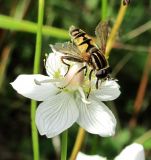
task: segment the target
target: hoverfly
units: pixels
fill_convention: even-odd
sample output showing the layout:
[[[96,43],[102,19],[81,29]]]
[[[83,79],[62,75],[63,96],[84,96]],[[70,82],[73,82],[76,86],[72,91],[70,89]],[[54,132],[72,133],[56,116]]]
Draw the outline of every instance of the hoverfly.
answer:
[[[70,66],[66,61],[66,60],[74,62],[83,63],[84,63],[84,66],[78,71],[76,72],[78,73],[85,69],[87,73],[87,67],[90,67],[91,69],[89,75],[89,81],[91,81],[91,76],[94,71],[97,78],[96,85],[97,90],[98,88],[98,83],[100,79],[105,79],[109,77],[110,69],[108,61],[105,56],[106,42],[107,42],[108,34],[108,23],[106,22],[100,22],[97,26],[95,30],[95,32],[97,40],[97,45],[95,42],[87,33],[82,30],[73,26],[72,25],[69,29],[69,34],[71,38],[71,42],[59,43],[54,44],[56,45],[51,45],[51,47],[57,51],[62,53],[63,55],[61,58],[62,62],[66,65],[68,66],[68,70],[66,74],[67,74],[70,68]]]

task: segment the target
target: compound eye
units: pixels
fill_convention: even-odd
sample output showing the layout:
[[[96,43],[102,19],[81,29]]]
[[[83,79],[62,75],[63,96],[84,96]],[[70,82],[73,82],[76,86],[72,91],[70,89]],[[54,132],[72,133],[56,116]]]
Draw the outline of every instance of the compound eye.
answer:
[[[101,69],[96,73],[96,77],[101,78],[106,78],[108,74],[107,70],[105,69]]]
[[[103,70],[99,70],[96,74],[96,76],[101,78],[103,74]]]

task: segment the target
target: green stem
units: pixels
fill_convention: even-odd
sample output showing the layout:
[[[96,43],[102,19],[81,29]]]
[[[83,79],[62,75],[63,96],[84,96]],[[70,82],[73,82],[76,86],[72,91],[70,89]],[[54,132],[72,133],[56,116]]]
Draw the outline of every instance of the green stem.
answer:
[[[150,139],[151,139],[151,130],[148,131],[140,137],[134,141],[137,143],[139,143],[143,145],[144,142]]]
[[[115,41],[115,38],[120,26],[121,26],[121,24],[123,20],[126,13],[127,7],[128,6],[123,6],[122,2],[124,1],[121,0],[121,6],[118,13],[115,23],[112,29],[109,37],[107,41],[107,44],[106,51],[105,55],[108,60],[109,56],[109,55]]]
[[[66,160],[67,158],[67,143],[68,135],[68,131],[67,130],[63,132],[61,138],[61,160]]]
[[[98,149],[98,144],[100,136],[99,138],[98,135],[95,135],[92,140],[92,143],[91,150],[90,154],[96,154],[96,153]]]
[[[101,14],[102,20],[106,20],[107,16],[107,0],[102,0],[102,5]]]
[[[75,160],[77,155],[80,150],[84,140],[85,136],[86,133],[84,129],[80,127],[78,131],[78,132],[75,143],[73,149],[71,153],[70,160]]]
[[[0,15],[0,28],[5,29],[7,29],[15,31],[19,31],[33,33],[37,33],[37,31],[38,27],[36,23],[25,20],[21,20],[14,18],[8,16]],[[54,27],[48,26],[43,26],[42,29],[42,34],[46,36],[50,36],[58,38],[67,39],[69,38],[68,31]]]
[[[39,4],[38,17],[38,24],[37,28],[38,26],[37,30],[36,43],[35,55],[34,62],[34,69],[33,71],[35,74],[39,72],[40,66],[39,68],[40,64],[41,49],[42,43],[42,28],[43,22],[44,6],[44,0],[39,0]]]
[[[36,44],[35,53],[34,64],[33,73],[35,74],[39,73],[40,59],[41,52],[42,38],[42,26],[43,22],[44,6],[44,0],[39,0],[38,11],[38,24],[37,29]],[[31,122],[32,136],[33,152],[34,160],[39,160],[39,148],[38,133],[36,128],[35,119],[35,115],[37,103],[36,102],[32,100],[31,103]]]
[[[33,151],[33,155],[34,159],[33,157],[34,160],[39,160],[39,145],[38,134],[37,129],[35,123],[35,116],[36,108],[37,104],[35,100],[34,102],[32,99],[31,104],[31,123],[32,137],[32,143]]]

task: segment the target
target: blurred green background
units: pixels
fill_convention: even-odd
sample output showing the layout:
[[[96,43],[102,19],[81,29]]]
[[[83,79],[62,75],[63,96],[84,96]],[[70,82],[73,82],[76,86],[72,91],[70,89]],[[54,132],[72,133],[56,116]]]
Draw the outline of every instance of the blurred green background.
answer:
[[[110,138],[104,138],[89,134],[87,134],[82,148],[82,151],[88,154],[99,154],[103,156],[107,156],[110,160],[119,153],[123,147],[135,141],[141,136],[144,137],[138,140],[145,146],[146,160],[151,160],[151,138],[147,138],[145,133],[151,129],[151,77],[149,74],[151,67],[151,57],[148,56],[151,51],[151,0],[145,1],[135,1],[131,0],[131,4],[129,5],[123,22],[117,34],[116,40],[117,40],[111,52],[109,61],[113,71],[113,76],[117,78],[121,87],[121,96],[115,101],[107,104],[116,115],[118,120],[117,132],[115,136]],[[1,109],[0,114],[0,160],[32,160],[32,149],[30,123],[30,100],[19,95],[11,88],[10,83],[21,73],[32,74],[35,49],[35,45],[36,35],[33,33],[18,31],[4,29],[1,19],[1,15],[5,15],[16,18],[18,20],[26,20],[37,23],[38,0],[0,0],[0,104]],[[67,0],[45,0],[44,25],[56,27],[68,31],[68,28],[72,25],[78,26],[89,34],[93,36],[95,28],[101,18],[101,0],[77,0],[73,1]],[[44,69],[43,60],[45,57],[45,53],[50,53],[51,51],[49,45],[50,43],[63,42],[69,40],[65,31],[62,35],[59,31],[57,36],[45,33],[43,37],[41,64],[41,73],[46,74]],[[52,144],[52,140],[45,137],[40,136],[40,153],[41,160],[57,159],[57,152]],[[120,7],[120,1],[113,0],[108,2],[107,9],[107,18],[110,22],[111,28],[114,24]],[[69,131],[68,155],[70,155],[76,136],[78,126],[75,124]],[[141,108],[138,112],[137,116],[134,116],[136,104],[136,98],[140,84],[140,83],[143,78],[142,84],[147,87],[139,92],[140,96],[139,101],[142,97],[142,102],[139,102]]]

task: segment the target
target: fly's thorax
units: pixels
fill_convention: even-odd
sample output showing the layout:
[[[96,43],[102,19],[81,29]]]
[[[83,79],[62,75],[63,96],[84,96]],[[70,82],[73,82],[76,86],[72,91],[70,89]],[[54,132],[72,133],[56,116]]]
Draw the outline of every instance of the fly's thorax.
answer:
[[[85,52],[81,53],[81,55],[84,61],[89,64],[91,60],[90,61],[91,57],[91,56],[89,52]]]
[[[90,55],[88,47],[89,48],[90,47],[89,44],[85,43],[86,44],[79,45],[78,48],[81,53],[82,57],[88,55],[86,54]]]

